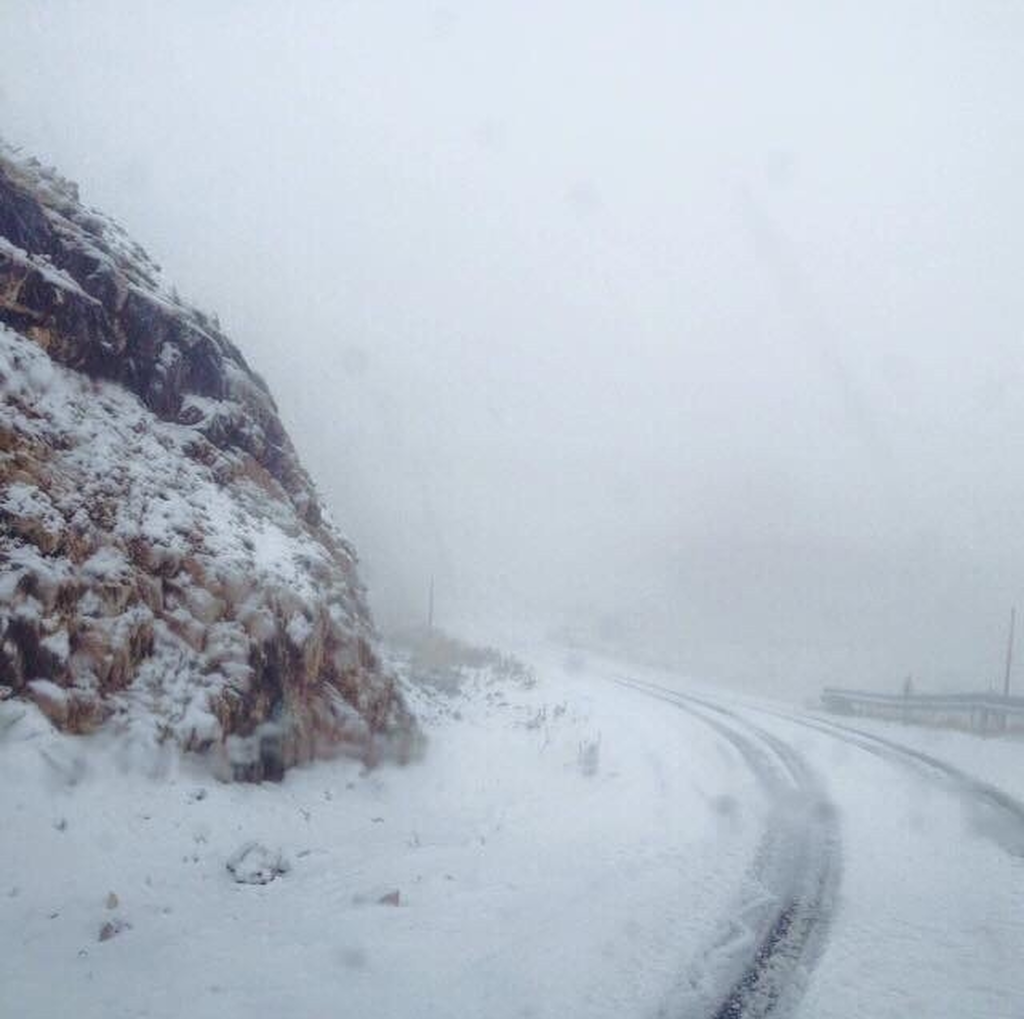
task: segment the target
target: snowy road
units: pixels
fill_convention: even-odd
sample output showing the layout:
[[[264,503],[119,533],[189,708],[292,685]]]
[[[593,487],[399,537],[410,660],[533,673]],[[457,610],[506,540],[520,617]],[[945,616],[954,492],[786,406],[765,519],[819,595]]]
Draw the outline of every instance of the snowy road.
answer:
[[[778,916],[785,916],[791,899],[783,892],[775,892],[775,913],[765,912],[746,951],[748,973],[783,989],[778,997],[750,995],[751,978],[726,993],[716,1017],[779,1015],[830,1017],[873,1016],[1024,1017],[1024,833],[1024,805],[1006,791],[919,747],[826,718],[702,692],[697,697],[663,685],[631,681],[636,690],[706,716],[728,738],[745,729],[795,757],[820,788],[837,827],[833,848],[842,844],[843,871],[838,893],[817,899],[822,908],[805,912],[810,928],[817,932],[820,952],[808,952],[779,931]],[[820,837],[814,837],[815,812],[795,820],[818,850],[810,850],[810,859],[821,864]],[[806,779],[799,792],[815,796],[815,785]],[[1018,766],[1024,764],[1024,747],[1018,746]],[[679,1015],[702,1014],[684,1008]]]
[[[722,934],[702,957],[703,977],[698,987],[664,1008],[684,1015],[704,1015],[719,1019],[748,1019],[786,1012],[798,1001],[806,974],[812,970],[826,936],[840,871],[840,845],[833,808],[826,798],[819,778],[800,753],[762,728],[717,705],[662,686],[624,678],[619,683],[678,708],[699,719],[739,750],[751,771],[763,787],[771,805],[765,829],[745,881],[742,897],[722,919]]]
[[[295,770],[278,786],[219,785],[190,762],[138,760],[113,743],[62,737],[25,706],[0,705],[0,862],[0,1016],[238,1018],[270,1010],[312,1019],[337,1015],[377,1017],[662,1017],[666,1019],[1024,1017],[1024,809],[1024,748],[1020,744],[858,724],[852,728],[783,706],[684,685],[669,675],[635,670],[628,685],[614,663],[563,664],[561,653],[537,654],[537,686],[511,688],[485,682],[454,697],[420,704],[431,744],[427,758],[413,768],[366,771],[346,760]],[[269,886],[235,885],[224,865],[240,844],[255,838],[283,851],[292,869]],[[100,941],[103,924],[117,920],[120,933]]]

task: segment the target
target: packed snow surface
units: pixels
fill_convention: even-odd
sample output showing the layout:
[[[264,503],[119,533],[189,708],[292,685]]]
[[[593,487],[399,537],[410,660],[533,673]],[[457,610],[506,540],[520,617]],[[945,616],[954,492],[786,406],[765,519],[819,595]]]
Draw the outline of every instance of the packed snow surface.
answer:
[[[552,665],[539,670],[536,687],[475,681],[466,692],[418,701],[431,740],[423,763],[368,771],[347,759],[294,769],[281,785],[223,785],[169,757],[161,765],[127,759],[100,737],[70,738],[53,732],[29,704],[2,703],[0,747],[3,883],[0,887],[0,1014],[25,1017],[242,1016],[265,1012],[303,1016],[620,1016],[654,1010],[680,978],[688,947],[707,943],[736,888],[760,828],[761,794],[737,755],[704,727],[635,694]],[[291,865],[267,884],[239,884],[227,868],[255,842]],[[101,941],[102,925],[115,918],[131,926]]]
[[[411,694],[431,742],[422,762],[367,771],[350,760],[324,762],[290,771],[281,785],[214,784],[178,756],[138,757],[102,735],[76,739],[54,733],[31,704],[0,703],[2,902],[0,924],[0,1014],[23,1016],[332,1016],[682,1016],[695,988],[713,994],[714,958],[756,956],[759,933],[747,925],[774,890],[750,884],[774,819],[764,783],[742,751],[745,740],[800,766],[824,789],[838,825],[839,893],[820,904],[819,951],[798,974],[792,1014],[807,1017],[1017,1017],[1024,1015],[1024,859],[974,821],[970,805],[931,775],[898,757],[880,756],[804,723],[819,719],[795,708],[722,696],[669,675],[538,649],[534,683],[497,679],[485,669],[447,692],[420,687]],[[617,683],[624,676],[688,692],[728,710],[672,702]],[[1020,746],[1008,745],[1005,759],[1024,764]]]

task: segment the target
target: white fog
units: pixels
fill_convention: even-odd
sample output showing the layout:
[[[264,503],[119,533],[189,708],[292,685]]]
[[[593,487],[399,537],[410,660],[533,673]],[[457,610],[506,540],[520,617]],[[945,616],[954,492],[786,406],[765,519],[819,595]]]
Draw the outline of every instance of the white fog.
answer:
[[[1024,600],[1024,7],[1001,0],[876,2],[510,2],[0,0],[0,601],[0,774],[12,774],[5,810],[49,774],[30,747],[90,778],[74,803],[60,791],[9,845],[16,919],[9,1014],[40,1015],[77,1001],[85,1015],[240,1015],[255,1010],[374,1015],[855,1016],[865,972],[878,975],[871,1015],[1024,1016],[1021,953],[1022,737],[1024,670],[1006,655],[1011,611]],[[99,812],[123,780],[118,809],[164,826],[156,843],[130,825],[109,866],[149,883],[153,843],[216,875],[254,817],[291,862],[278,872],[271,850],[257,868],[300,896],[280,910],[330,930],[338,867],[360,876],[343,894],[354,932],[308,963],[356,982],[298,993],[283,976],[265,994],[213,974],[235,961],[218,934],[201,941],[201,981],[224,987],[191,1012],[155,995],[140,911],[112,932],[137,955],[96,974],[96,995],[53,997],[36,973],[73,956],[78,932],[37,951],[60,894],[28,877],[36,851],[59,868],[70,841],[39,849],[77,808],[85,860],[114,844]],[[252,897],[236,913],[294,968],[308,929],[271,930]],[[64,618],[69,578],[117,615],[108,627]],[[192,824],[196,786],[236,827]],[[647,923],[614,896],[608,875],[629,873]],[[258,787],[196,778],[201,754]],[[399,904],[411,917],[385,931],[363,903]],[[230,345],[267,384],[292,448]],[[569,921],[581,899],[620,933]],[[205,362],[167,378],[207,343],[217,349],[213,382]],[[788,977],[763,977],[780,943],[795,961]],[[883,695],[881,700],[820,700],[826,686]],[[354,806],[316,827],[317,811],[348,796]],[[163,271],[117,240],[116,221]],[[508,963],[511,941],[528,946],[520,975]],[[389,966],[411,975],[404,991],[380,976]],[[736,970],[749,942],[762,970]],[[71,453],[65,436],[97,415]],[[96,314],[110,334],[82,339]]]
[[[499,612],[541,624],[613,628],[636,646],[654,641],[663,655],[722,679],[810,687],[826,677],[884,687],[910,672],[941,688],[998,679],[1008,607],[1019,594],[1024,545],[1016,519],[1024,488],[1016,435],[1023,425],[1020,264],[1024,216],[1019,180],[1024,160],[1024,16],[1007,4],[719,5],[43,4],[8,0],[0,52],[0,100],[7,137],[76,178],[92,203],[117,216],[156,256],[185,295],[213,311],[265,378],[329,505],[360,551],[373,605],[383,624],[421,617],[433,574],[441,613],[452,624]]]

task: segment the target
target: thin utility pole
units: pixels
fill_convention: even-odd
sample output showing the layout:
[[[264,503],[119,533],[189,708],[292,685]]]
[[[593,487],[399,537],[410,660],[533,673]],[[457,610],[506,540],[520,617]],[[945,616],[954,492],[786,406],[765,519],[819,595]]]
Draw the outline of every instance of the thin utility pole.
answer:
[[[1013,655],[1015,623],[1015,606],[1011,610],[1009,635],[1007,651],[1005,676],[1004,679],[1004,697],[1009,697],[1010,689],[1010,681]]]

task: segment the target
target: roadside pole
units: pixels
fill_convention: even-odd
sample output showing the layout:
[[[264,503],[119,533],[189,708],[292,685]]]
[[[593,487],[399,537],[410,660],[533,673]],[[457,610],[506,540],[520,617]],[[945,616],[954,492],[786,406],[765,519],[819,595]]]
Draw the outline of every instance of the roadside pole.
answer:
[[[1015,607],[1011,607],[1009,635],[1007,649],[1003,696],[1008,700],[1010,693],[1010,685],[1014,644],[1015,622]],[[1004,708],[999,719],[999,729],[1004,732],[1008,723],[1008,714]]]
[[[1005,675],[1004,680],[1004,697],[1009,697],[1010,691],[1010,682],[1012,665],[1014,642],[1015,620],[1015,606],[1011,610],[1009,636],[1007,650]]]

